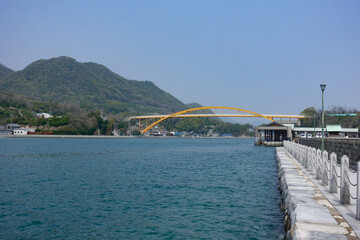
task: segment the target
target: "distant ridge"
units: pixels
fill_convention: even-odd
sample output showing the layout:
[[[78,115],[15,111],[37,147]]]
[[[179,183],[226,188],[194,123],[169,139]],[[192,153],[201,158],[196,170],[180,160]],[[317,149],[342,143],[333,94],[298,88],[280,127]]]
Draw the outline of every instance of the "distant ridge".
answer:
[[[203,107],[201,104],[197,103],[188,103],[186,104],[187,108],[191,109],[192,108],[196,108]]]
[[[7,75],[14,72],[13,70],[5,66],[0,63],[0,79],[5,77]]]
[[[114,73],[104,66],[96,63],[81,63],[72,58],[63,56],[44,60],[39,60],[32,63],[22,70],[15,72],[0,64],[0,92],[20,95],[32,100],[48,102],[57,102],[63,104],[74,103],[79,104],[81,108],[88,110],[100,110],[106,113],[120,113],[124,112],[137,113],[173,113],[187,108],[185,104],[168,93],[160,89],[153,83],[149,81],[139,81],[126,79]]]

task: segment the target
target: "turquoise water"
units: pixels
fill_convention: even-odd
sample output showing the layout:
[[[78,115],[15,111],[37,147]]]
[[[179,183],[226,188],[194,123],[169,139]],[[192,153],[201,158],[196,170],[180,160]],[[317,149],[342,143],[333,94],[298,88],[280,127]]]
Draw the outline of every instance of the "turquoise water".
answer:
[[[171,139],[167,138],[107,139],[16,139],[0,138],[0,239],[279,239],[283,238],[283,214],[280,208],[281,199],[278,187],[277,169],[274,156],[274,148],[255,147],[252,139]]]

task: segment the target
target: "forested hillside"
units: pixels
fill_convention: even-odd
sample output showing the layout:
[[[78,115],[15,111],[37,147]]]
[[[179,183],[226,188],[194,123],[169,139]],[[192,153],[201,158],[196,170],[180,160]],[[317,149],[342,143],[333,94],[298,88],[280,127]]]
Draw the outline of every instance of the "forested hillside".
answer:
[[[79,63],[74,59],[67,57],[59,57],[46,60],[41,60],[34,62],[27,66],[24,70],[11,73],[11,70],[3,66],[0,69],[0,73],[3,77],[0,80],[0,92],[6,94],[12,93],[21,96],[30,100],[63,104],[63,105],[77,103],[83,109],[88,111],[97,110],[107,113],[112,113],[116,114],[127,112],[135,114],[140,113],[170,113],[185,109],[185,104],[168,93],[162,90],[150,81],[139,81],[126,79],[114,73],[104,66],[96,63]]]
[[[15,72],[9,68],[8,68],[5,66],[1,64],[0,65],[0,79],[3,78],[9,74]]]

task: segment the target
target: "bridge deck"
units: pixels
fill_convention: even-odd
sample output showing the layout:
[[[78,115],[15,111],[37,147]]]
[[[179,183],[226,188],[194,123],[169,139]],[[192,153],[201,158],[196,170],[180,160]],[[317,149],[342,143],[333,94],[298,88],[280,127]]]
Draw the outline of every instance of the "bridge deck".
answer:
[[[181,114],[179,115],[174,116],[177,117],[223,117],[259,117],[259,116],[251,114]],[[264,116],[272,118],[297,118],[295,119],[305,118],[305,116],[301,115],[291,115],[271,114],[261,114]],[[146,115],[142,116],[133,116],[129,118],[131,119],[145,119],[164,118],[170,116],[168,115]]]

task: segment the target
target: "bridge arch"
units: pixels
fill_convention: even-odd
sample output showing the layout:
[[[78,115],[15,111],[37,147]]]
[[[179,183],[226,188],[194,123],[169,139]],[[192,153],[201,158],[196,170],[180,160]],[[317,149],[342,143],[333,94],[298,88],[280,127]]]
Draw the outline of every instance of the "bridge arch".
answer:
[[[193,108],[177,112],[162,118],[160,120],[156,121],[145,128],[146,129],[141,130],[142,133],[145,133],[155,126],[164,121],[170,118],[172,118],[183,114],[201,110],[214,109],[223,109],[234,110],[248,113],[258,117],[261,117],[271,121],[273,121],[275,120],[271,117],[265,116],[261,114],[253,112],[248,110],[237,108],[229,107],[215,106],[211,106],[209,107],[203,107]]]

